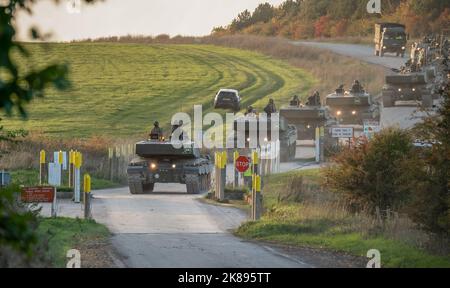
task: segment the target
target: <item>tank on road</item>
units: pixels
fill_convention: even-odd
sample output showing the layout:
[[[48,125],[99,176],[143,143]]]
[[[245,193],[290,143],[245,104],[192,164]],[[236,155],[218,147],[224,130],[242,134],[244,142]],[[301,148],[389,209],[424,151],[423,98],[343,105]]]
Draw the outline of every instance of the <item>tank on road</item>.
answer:
[[[364,91],[357,92],[345,91],[341,93],[334,92],[326,97],[325,105],[328,107],[331,117],[336,119],[336,123],[344,125],[363,125],[365,120],[376,120],[379,116],[379,111],[377,105],[375,105],[370,94]]]
[[[177,183],[186,184],[188,194],[195,194],[207,192],[210,186],[210,177],[212,169],[212,165],[209,156],[201,156],[199,149],[195,148],[192,143],[178,149],[172,143],[167,141],[150,140],[136,143],[136,151],[137,157],[131,161],[127,169],[128,183],[131,194],[143,194],[153,192],[155,183]]]

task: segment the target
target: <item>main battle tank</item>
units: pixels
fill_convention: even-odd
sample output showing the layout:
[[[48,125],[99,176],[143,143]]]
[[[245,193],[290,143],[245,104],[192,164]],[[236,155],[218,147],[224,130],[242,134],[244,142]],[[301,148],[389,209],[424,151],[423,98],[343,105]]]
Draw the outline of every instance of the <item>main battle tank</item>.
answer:
[[[254,140],[250,139],[251,135],[257,137],[256,143],[258,148],[267,144],[273,140],[273,136],[272,128],[273,128],[278,129],[279,133],[280,149],[280,162],[288,162],[295,159],[297,135],[297,131],[295,126],[289,125],[285,118],[281,117],[278,117],[279,121],[272,127],[272,120],[275,116],[262,118],[256,115],[248,115],[250,116],[240,117],[234,121],[234,131],[236,132],[232,140],[235,147],[238,147],[242,153],[250,152],[248,151]],[[243,133],[245,130],[244,147],[240,147],[238,139],[239,133]],[[263,137],[259,130],[264,128],[262,127],[267,127],[267,132],[263,140],[259,139]],[[240,132],[240,127],[245,127],[244,131]]]
[[[377,108],[372,101],[371,95],[363,91],[359,93],[346,92],[344,93],[333,93],[327,96],[325,104],[329,107],[330,114],[337,120],[338,124],[347,125],[363,125],[365,120],[374,120],[380,115]]]
[[[317,127],[322,127],[326,126],[330,119],[328,110],[326,107],[318,106],[297,106],[291,105],[280,109],[280,113],[281,117],[285,118],[289,123],[296,126],[297,130],[298,140],[310,140],[315,138],[315,131]]]
[[[213,168],[209,156],[201,156],[199,149],[190,144],[178,149],[174,147],[171,142],[165,142],[149,140],[136,143],[136,153],[138,157],[132,160],[127,169],[128,181],[131,194],[140,194],[149,193],[153,191],[155,183],[177,183],[186,184],[188,194],[196,194],[208,191],[210,187],[210,176]]]

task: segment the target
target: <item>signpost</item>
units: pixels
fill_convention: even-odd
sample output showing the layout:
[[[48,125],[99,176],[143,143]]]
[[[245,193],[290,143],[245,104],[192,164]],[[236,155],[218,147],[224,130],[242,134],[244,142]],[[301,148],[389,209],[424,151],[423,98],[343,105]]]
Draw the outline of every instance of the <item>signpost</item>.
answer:
[[[378,121],[366,120],[364,122],[364,133],[368,139],[371,139],[374,135],[375,134],[380,132],[381,131],[381,127],[379,122]]]
[[[239,156],[236,161],[235,167],[237,171],[241,173],[245,173],[250,167],[250,160],[248,157],[244,156]]]
[[[27,203],[52,203],[51,212],[52,217],[56,217],[56,189],[53,187],[26,187],[22,188],[21,195],[21,201]]]
[[[354,136],[354,129],[351,127],[336,127],[332,128],[332,137],[335,138],[353,138]]]

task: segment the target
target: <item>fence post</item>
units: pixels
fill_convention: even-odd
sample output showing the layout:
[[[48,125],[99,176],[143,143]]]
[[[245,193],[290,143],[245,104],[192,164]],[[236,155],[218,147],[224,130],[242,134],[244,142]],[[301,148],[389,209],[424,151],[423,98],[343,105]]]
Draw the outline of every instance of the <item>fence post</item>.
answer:
[[[74,199],[75,203],[80,203],[81,199],[80,200],[81,196],[80,177],[80,169],[82,165],[82,155],[80,152],[76,151],[77,152],[74,152],[75,161],[74,162]]]

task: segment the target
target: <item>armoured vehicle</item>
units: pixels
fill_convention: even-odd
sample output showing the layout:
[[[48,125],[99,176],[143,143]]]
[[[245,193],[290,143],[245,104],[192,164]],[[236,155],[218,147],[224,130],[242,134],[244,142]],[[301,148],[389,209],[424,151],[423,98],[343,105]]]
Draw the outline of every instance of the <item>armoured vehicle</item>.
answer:
[[[229,89],[221,89],[216,95],[214,101],[214,108],[217,109],[231,109],[234,111],[238,111],[241,109],[239,92],[237,90]]]
[[[295,126],[291,125],[282,117],[276,117],[280,120],[272,126],[272,119],[275,119],[276,113],[269,117],[261,117],[257,115],[249,115],[238,118],[234,122],[234,131],[236,132],[233,139],[231,139],[235,147],[241,150],[243,150],[242,153],[249,152],[250,148],[261,147],[271,142],[276,137],[272,129],[278,129],[279,133],[280,149],[280,158],[281,162],[288,162],[295,159],[297,135],[297,131]],[[261,130],[267,127],[267,131],[266,135],[261,134]],[[242,137],[243,143],[238,140]],[[262,136],[266,139],[261,140]],[[256,137],[256,140],[250,137]],[[241,147],[242,144],[245,147]]]
[[[208,191],[210,184],[210,176],[213,168],[209,156],[201,156],[199,149],[194,147],[193,144],[186,145],[178,149],[171,142],[154,140],[149,140],[136,143],[136,151],[137,157],[131,161],[127,169],[128,181],[129,187],[131,194],[140,194],[149,193],[153,191],[155,183],[177,183],[186,184],[188,194],[196,194]]]
[[[397,101],[414,101],[421,102],[423,107],[433,107],[433,101],[436,85],[429,81],[429,73],[423,72],[416,72],[414,73],[400,73],[393,75],[387,75],[385,79],[385,84],[382,91],[383,105],[385,107],[394,107]]]
[[[407,37],[405,30],[405,26],[401,24],[393,23],[375,23],[375,35],[374,39],[375,47],[375,55],[378,56],[383,57],[385,53],[395,53],[397,57],[400,56],[404,57],[406,51]]]
[[[286,119],[289,124],[295,125],[297,132],[298,140],[310,140],[315,138],[315,131],[317,127],[322,127],[326,126],[330,119],[329,111],[327,107],[319,106],[298,106],[290,105],[290,106],[281,108],[280,112],[280,116]]]
[[[327,96],[325,104],[329,109],[331,117],[335,118],[338,124],[345,125],[363,125],[365,120],[375,119],[380,115],[377,106],[372,101],[371,95],[364,91],[356,93],[346,91],[343,93],[333,93]]]

